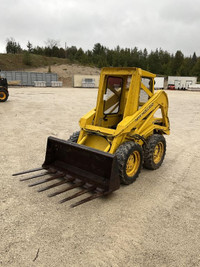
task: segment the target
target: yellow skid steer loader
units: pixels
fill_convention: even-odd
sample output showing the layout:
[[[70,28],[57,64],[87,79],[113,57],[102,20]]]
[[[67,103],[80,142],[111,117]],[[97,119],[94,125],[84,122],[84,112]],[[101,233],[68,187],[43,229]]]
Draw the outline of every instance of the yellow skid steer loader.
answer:
[[[142,165],[146,168],[153,170],[159,168],[162,163],[165,156],[166,148],[166,142],[163,134],[170,134],[168,115],[168,101],[167,94],[162,90],[154,93],[154,79],[156,75],[138,68],[103,68],[101,72],[97,101],[96,107],[90,111],[80,119],[80,131],[75,132],[67,141],[58,139],[54,137],[49,137],[47,141],[46,158],[41,168],[31,170],[15,174],[13,175],[22,175],[32,172],[45,170],[31,177],[22,177],[22,181],[34,179],[48,174],[48,178],[41,180],[29,185],[33,186],[52,181],[58,178],[58,181],[38,190],[40,192],[48,189],[52,189],[58,186],[63,187],[58,191],[52,192],[49,196],[54,196],[78,187],[82,187],[81,191],[76,192],[72,195],[66,197],[60,201],[62,203],[69,200],[87,193],[91,195],[71,205],[73,207],[104,195],[106,195],[116,190],[120,187],[120,183],[127,184],[133,183],[139,175]],[[70,186],[66,188],[62,185],[69,182]]]

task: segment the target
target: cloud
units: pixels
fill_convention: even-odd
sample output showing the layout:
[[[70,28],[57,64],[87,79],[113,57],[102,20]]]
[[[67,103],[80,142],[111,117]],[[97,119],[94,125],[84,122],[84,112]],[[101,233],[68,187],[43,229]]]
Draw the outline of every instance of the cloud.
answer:
[[[154,50],[157,48],[161,48],[174,54],[178,50],[182,50],[185,55],[191,55],[194,51],[200,56],[199,38],[198,34],[200,26],[200,2],[196,0],[191,1],[179,0],[174,1],[170,0],[156,0],[152,1],[146,0],[126,0],[118,2],[111,0],[107,1],[93,0],[37,0],[33,1],[17,0],[6,0],[1,5],[2,10],[0,19],[1,27],[0,52],[5,52],[6,38],[13,37],[24,49],[29,40],[35,46],[45,46],[45,41],[49,38],[59,40],[63,48],[66,42],[68,46],[74,45],[85,50],[90,49],[98,42],[110,48],[115,48],[118,44],[122,47],[136,47],[143,49]]]

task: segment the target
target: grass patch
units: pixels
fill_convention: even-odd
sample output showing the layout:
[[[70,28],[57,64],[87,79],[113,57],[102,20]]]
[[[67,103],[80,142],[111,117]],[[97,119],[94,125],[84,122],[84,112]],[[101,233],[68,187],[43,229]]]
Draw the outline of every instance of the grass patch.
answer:
[[[27,55],[21,54],[0,54],[0,70],[5,71],[27,70],[31,68],[35,68],[53,65],[59,64],[57,65],[64,64],[69,64],[69,60],[60,58],[53,57],[49,57],[38,55],[33,54],[29,54],[27,59]]]

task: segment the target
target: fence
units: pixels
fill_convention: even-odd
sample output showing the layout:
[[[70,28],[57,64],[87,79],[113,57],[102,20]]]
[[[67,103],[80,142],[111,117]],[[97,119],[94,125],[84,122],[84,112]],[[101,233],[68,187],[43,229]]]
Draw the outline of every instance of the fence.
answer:
[[[40,82],[42,81],[46,82],[46,86],[52,86],[52,81],[58,81],[58,75],[55,73],[46,73],[32,72],[14,71],[1,71],[1,75],[3,74],[4,77],[7,78],[8,82],[11,81],[19,81],[19,83],[17,84],[24,86],[34,86],[35,82],[40,81]]]

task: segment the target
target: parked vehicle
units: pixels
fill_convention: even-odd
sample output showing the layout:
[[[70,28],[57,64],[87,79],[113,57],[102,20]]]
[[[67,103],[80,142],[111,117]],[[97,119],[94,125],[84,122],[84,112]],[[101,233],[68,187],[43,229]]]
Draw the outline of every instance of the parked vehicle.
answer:
[[[174,85],[175,87],[175,89],[180,90],[184,90],[188,89],[190,85],[198,83],[197,82],[197,77],[193,77],[177,76],[169,76],[168,79],[168,86],[170,85]]]
[[[9,94],[8,90],[8,86],[7,79],[5,78],[1,78],[1,75],[0,78],[0,102],[5,102],[8,98]]]
[[[168,84],[168,87],[166,87],[170,90],[175,90],[175,85],[173,84]]]

